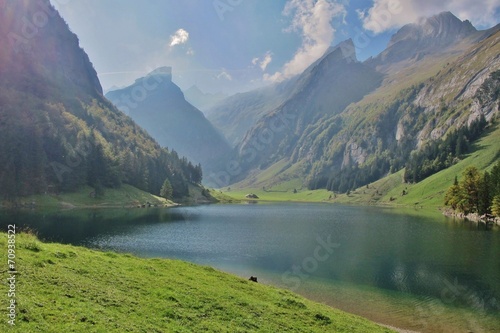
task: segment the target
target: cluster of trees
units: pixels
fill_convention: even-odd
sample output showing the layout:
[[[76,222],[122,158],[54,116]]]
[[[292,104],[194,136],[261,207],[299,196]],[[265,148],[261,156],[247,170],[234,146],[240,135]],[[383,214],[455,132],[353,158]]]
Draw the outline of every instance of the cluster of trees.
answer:
[[[347,167],[332,174],[329,178],[318,179],[324,183],[315,183],[316,188],[325,188],[330,191],[344,193],[373,182],[381,178],[385,174],[387,173],[391,166],[389,160],[383,156],[375,158],[373,162],[367,165],[360,167],[357,165]]]
[[[472,143],[480,137],[487,124],[486,118],[482,115],[478,119],[470,124],[470,126],[466,126],[454,131],[448,135],[442,140],[438,140],[430,142],[426,145],[421,150],[412,152],[407,163],[404,176],[405,182],[412,183],[416,183],[438,172],[451,166],[456,163],[457,159],[461,157],[468,152]]]
[[[481,174],[476,167],[470,167],[465,170],[460,181],[456,177],[453,185],[448,190],[445,197],[445,204],[455,210],[465,214],[476,213],[481,215],[486,214],[492,214],[500,218],[500,160],[489,173],[488,171]]]
[[[3,89],[0,93],[0,109],[2,116],[0,123],[0,195],[1,199],[14,200],[18,197],[42,193],[73,192],[85,185],[93,187],[97,196],[103,195],[105,188],[117,188],[123,183],[132,185],[142,190],[159,195],[164,182],[167,178],[172,188],[171,198],[180,198],[188,195],[188,183],[202,183],[202,165],[194,165],[185,158],[179,157],[176,152],[161,147],[130,119],[105,102],[90,101],[89,104],[63,96],[60,103],[47,103],[45,99],[12,89]]]
[[[2,46],[0,76],[0,199],[14,200],[18,197],[43,193],[73,192],[84,186],[94,187],[96,196],[102,194],[106,188],[118,187],[122,184],[129,184],[145,191],[159,195],[164,182],[167,178],[172,187],[171,196],[176,198],[188,195],[188,182],[200,183],[202,178],[201,167],[193,165],[173,152],[161,147],[143,130],[102,96],[102,89],[93,66],[85,52],[79,47],[78,38],[70,32],[66,23],[57,15],[51,19],[37,37],[29,41],[29,48],[17,48],[7,38],[13,27],[21,26],[24,20],[40,10],[35,2],[12,2],[8,11],[9,20],[0,20],[0,42]],[[0,11],[2,17],[5,11]]]

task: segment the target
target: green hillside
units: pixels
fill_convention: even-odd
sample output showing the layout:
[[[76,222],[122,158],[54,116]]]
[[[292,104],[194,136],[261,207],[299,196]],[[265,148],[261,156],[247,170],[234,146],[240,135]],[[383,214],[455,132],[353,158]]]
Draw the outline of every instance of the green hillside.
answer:
[[[359,188],[347,195],[341,195],[334,202],[368,204],[401,205],[407,206],[428,207],[442,207],[444,204],[444,198],[446,191],[453,183],[455,176],[460,177],[465,169],[470,166],[474,166],[482,171],[489,170],[498,161],[500,152],[500,147],[498,143],[500,139],[500,127],[497,123],[489,129],[485,136],[476,143],[472,152],[470,153],[458,163],[415,184],[409,184],[403,183],[403,178],[404,170],[388,176],[365,187]],[[406,195],[402,195],[404,190]]]
[[[35,1],[1,1],[0,23],[0,143],[0,198],[14,202],[20,197],[45,193],[72,193],[85,186],[91,186],[99,196],[106,189],[116,189],[125,183],[150,193],[159,194],[164,181],[168,179],[173,188],[173,195],[177,200],[187,195],[189,182],[201,183],[201,169],[176,153],[163,148],[146,132],[104,98],[97,74],[87,54],[81,49],[78,37],[72,33],[64,20],[47,0]],[[29,43],[12,37],[12,33],[22,33],[26,17],[33,17],[40,13],[39,5],[46,8],[52,18]]]
[[[95,251],[84,248],[55,244],[42,243],[30,234],[17,234],[16,239],[16,268],[18,272],[15,285],[16,315],[15,327],[9,327],[5,315],[0,324],[0,332],[120,332],[304,332],[393,332],[363,319],[305,299],[290,292],[248,281],[213,269],[179,261],[158,259],[140,259],[130,255]],[[0,238],[0,246],[7,249],[7,236],[4,232]],[[2,282],[1,295],[8,295],[8,285]],[[7,308],[9,298],[2,297],[2,308]],[[5,270],[1,273],[3,282],[7,280],[8,274]]]
[[[274,182],[272,186],[265,187],[268,177],[259,177],[267,172],[260,173],[258,178],[253,179],[258,184],[264,184],[264,188],[250,187],[246,181],[222,190],[225,194],[240,200],[244,200],[247,193],[254,193],[263,201],[327,202],[351,204],[401,206],[434,209],[444,206],[444,196],[447,190],[453,183],[455,176],[459,177],[467,167],[474,166],[482,171],[489,170],[498,161],[500,154],[500,147],[498,143],[500,139],[500,124],[494,124],[488,128],[484,136],[473,145],[473,150],[456,164],[415,184],[404,183],[404,170],[388,175],[373,183],[358,188],[348,194],[337,194],[324,190],[309,190],[301,186],[302,180],[298,178]],[[280,171],[273,167],[266,171],[271,175]]]

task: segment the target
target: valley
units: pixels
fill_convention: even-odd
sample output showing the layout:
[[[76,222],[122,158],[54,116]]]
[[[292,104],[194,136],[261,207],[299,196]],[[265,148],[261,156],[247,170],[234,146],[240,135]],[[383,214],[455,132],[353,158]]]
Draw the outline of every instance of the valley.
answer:
[[[500,28],[497,5],[472,21],[455,3],[435,5],[418,18],[411,18],[418,5],[391,17],[392,25],[374,28],[373,20],[384,1],[282,0],[270,2],[172,2],[70,2],[59,0],[0,0],[0,250],[9,259],[0,270],[4,319],[0,323],[0,331],[27,332],[311,332],[495,332],[499,330],[499,234],[498,223],[478,223],[455,217],[474,213],[480,219],[497,222],[500,217]],[[370,35],[371,47],[360,46],[357,30]]]

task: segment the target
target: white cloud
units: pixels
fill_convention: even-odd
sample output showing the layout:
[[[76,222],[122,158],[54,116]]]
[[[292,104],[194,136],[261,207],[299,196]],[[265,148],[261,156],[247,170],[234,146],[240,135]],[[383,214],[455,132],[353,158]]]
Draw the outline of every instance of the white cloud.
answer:
[[[178,29],[174,34],[175,35],[170,36],[170,47],[187,43],[187,42],[189,39],[189,34],[186,30],[182,29]]]
[[[406,24],[416,22],[423,17],[428,17],[444,11],[450,11],[462,20],[470,20],[473,24],[481,26],[491,26],[497,24],[499,19],[495,14],[500,8],[500,2],[497,0],[460,0],[446,1],[424,0],[374,0],[373,6],[365,11],[357,11],[363,23],[364,28],[375,33],[381,33],[388,30],[401,27]]]
[[[282,70],[272,75],[264,74],[264,80],[280,81],[298,74],[302,73],[306,68],[323,55],[330,46],[334,38],[335,30],[332,26],[331,22],[336,17],[345,15],[346,11],[344,5],[328,0],[289,0],[285,6],[283,14],[287,16],[293,16],[291,27],[286,31],[291,31],[299,33],[302,38],[302,45],[295,54],[292,60],[285,64]]]
[[[263,60],[261,61],[259,65],[262,71],[265,71],[267,67],[272,61],[272,53],[268,51],[265,55]]]
[[[269,51],[268,50],[262,58],[256,57],[252,59],[252,64],[255,66],[259,66],[262,71],[264,71],[266,70],[268,65],[272,62],[273,58],[272,57],[272,52]]]
[[[233,78],[232,77],[227,71],[224,70],[215,77],[220,80],[220,79],[224,79],[230,81],[232,81]]]

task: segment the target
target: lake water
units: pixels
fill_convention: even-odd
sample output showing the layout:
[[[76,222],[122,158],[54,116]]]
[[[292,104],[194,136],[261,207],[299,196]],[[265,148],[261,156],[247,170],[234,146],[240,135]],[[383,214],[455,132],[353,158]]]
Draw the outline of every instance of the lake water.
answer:
[[[373,207],[356,207],[321,204],[241,204],[237,205],[217,205],[163,209],[103,210],[78,210],[54,213],[0,213],[0,221],[4,231],[8,223],[16,222],[18,228],[24,225],[36,230],[42,239],[108,250],[133,253],[145,257],[176,258],[213,267],[245,277],[258,276],[260,282],[290,289],[313,299],[382,323],[421,332],[500,332],[500,233],[497,229],[487,230],[483,226],[434,215],[426,216]]]

